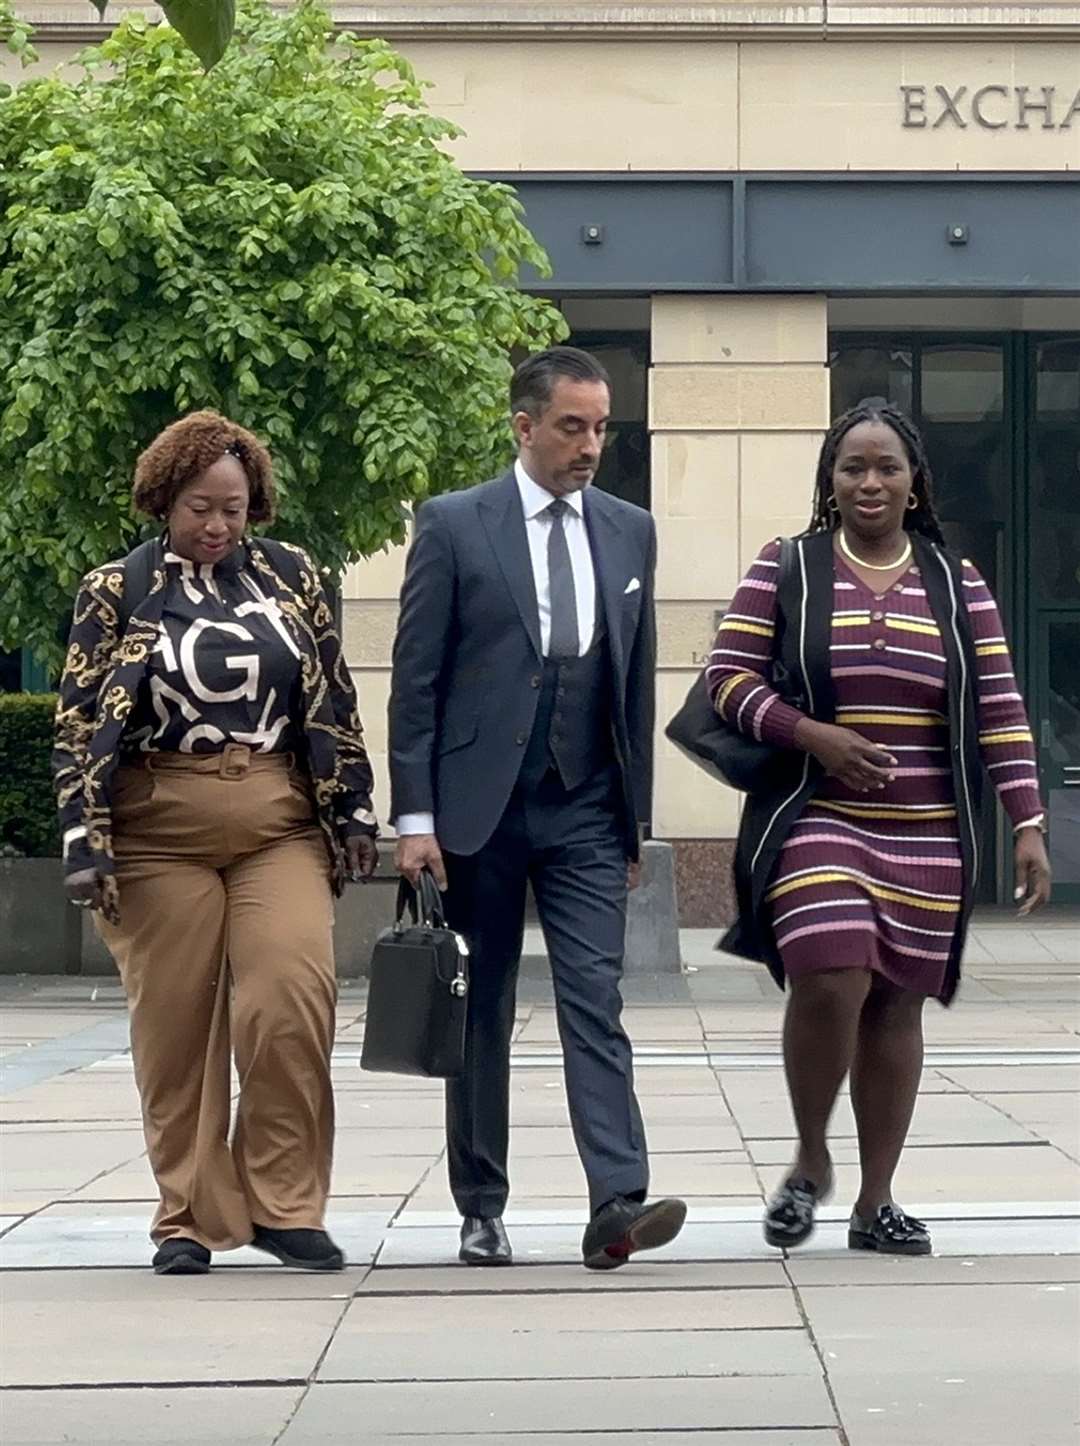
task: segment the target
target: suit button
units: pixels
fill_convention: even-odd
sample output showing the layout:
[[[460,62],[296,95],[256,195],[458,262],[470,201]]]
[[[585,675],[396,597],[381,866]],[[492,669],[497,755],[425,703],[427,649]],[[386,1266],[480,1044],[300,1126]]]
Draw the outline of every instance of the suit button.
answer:
[[[880,639],[875,640],[873,644],[874,649],[878,651],[884,651],[887,645],[884,639],[878,638]]]
[[[525,733],[519,733],[517,736],[515,741],[518,746],[524,746],[527,741],[527,737]]]
[[[530,680],[530,684],[533,689],[538,689],[541,685],[541,675],[534,675]]]
[[[877,611],[872,614],[872,622],[879,623],[884,620],[884,613]]]

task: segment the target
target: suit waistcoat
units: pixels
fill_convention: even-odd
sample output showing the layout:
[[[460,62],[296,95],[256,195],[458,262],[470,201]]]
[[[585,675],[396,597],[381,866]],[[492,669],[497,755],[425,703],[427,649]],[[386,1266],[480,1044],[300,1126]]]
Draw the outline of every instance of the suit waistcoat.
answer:
[[[596,636],[588,652],[580,658],[544,659],[536,716],[518,782],[527,789],[535,788],[549,771],[554,770],[567,790],[573,790],[615,761],[611,698],[613,690],[612,669],[608,639],[598,608]]]

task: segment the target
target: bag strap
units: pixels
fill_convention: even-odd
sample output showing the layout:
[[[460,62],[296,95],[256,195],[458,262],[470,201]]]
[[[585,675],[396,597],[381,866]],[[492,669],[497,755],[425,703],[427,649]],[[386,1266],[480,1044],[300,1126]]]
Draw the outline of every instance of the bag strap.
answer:
[[[414,887],[406,877],[400,877],[397,900],[395,930],[400,933],[405,927],[407,914],[414,925],[419,923],[429,928],[445,928],[446,924],[441,895],[432,875],[426,868],[420,875],[419,888]]]
[[[123,591],[118,611],[119,633],[123,636],[133,613],[149,594],[153,581],[155,554],[159,539],[152,538],[135,547],[123,561]]]

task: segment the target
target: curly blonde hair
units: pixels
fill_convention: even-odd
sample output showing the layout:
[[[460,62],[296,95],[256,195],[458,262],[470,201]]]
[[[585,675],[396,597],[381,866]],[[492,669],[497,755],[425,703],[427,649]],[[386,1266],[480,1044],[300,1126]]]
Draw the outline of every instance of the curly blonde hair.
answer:
[[[275,490],[269,453],[253,434],[216,412],[206,409],[191,414],[166,427],[142,453],[137,460],[133,488],[133,500],[137,510],[160,521],[167,519],[180,491],[226,454],[234,455],[243,468],[249,484],[248,519],[256,524],[273,521],[275,506]]]

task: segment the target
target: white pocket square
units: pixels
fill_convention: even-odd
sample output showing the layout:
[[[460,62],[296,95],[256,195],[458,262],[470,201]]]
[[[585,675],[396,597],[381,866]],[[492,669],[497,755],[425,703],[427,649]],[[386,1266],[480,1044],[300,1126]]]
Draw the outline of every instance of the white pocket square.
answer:
[[[639,590],[641,586],[640,580],[636,576],[628,584],[623,595],[629,595]]]

